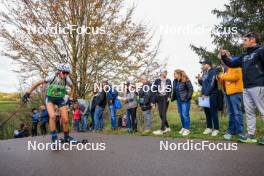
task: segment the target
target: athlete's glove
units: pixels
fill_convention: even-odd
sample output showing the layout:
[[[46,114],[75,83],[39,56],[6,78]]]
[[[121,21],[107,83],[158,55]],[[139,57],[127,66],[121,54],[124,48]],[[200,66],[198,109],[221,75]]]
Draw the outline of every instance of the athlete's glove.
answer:
[[[30,95],[29,93],[25,93],[25,94],[21,99],[23,103],[27,103],[29,101]]]

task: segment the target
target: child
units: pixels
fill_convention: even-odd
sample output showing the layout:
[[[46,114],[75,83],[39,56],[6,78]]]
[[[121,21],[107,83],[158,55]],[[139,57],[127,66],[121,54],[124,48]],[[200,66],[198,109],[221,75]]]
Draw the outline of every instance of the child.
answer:
[[[47,130],[46,125],[48,121],[49,116],[48,113],[47,109],[46,109],[45,105],[41,105],[43,106],[40,106],[40,111],[41,111],[40,115],[41,121],[41,135],[45,135],[47,134]]]
[[[80,114],[81,116],[80,112],[80,108],[78,104],[76,104],[74,108],[73,116],[75,129],[77,132],[80,132]]]
[[[35,136],[37,136],[37,128],[39,120],[39,114],[36,108],[33,108],[32,111],[33,115],[32,113],[32,127],[31,134],[32,132],[32,137]]]

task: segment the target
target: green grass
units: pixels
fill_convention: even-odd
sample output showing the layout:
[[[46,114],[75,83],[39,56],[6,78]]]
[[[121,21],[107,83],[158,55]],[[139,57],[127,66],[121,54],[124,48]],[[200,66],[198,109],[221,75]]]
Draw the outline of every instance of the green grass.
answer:
[[[191,111],[191,128],[190,126],[191,134],[187,137],[184,138],[190,139],[216,140],[223,140],[223,136],[225,133],[227,128],[228,118],[226,117],[221,117],[219,112],[220,133],[217,137],[213,137],[209,135],[203,135],[202,133],[206,126],[206,122],[204,113],[202,109],[193,104]],[[31,124],[29,115],[31,107],[35,106],[34,105],[29,105],[24,108],[6,125],[4,129],[1,129],[0,133],[0,139],[12,138],[14,129],[18,128],[21,122],[25,122],[30,125]],[[176,107],[174,103],[170,103],[170,106],[168,112],[168,120],[172,131],[162,136],[166,137],[179,138],[183,138],[178,132],[181,128],[181,124],[180,119],[178,115]],[[0,123],[12,113],[16,109],[19,104],[18,102],[0,102]],[[104,114],[105,130],[100,133],[107,134],[112,134],[121,135],[128,134],[127,130],[122,129],[114,131],[110,130],[111,126],[110,125],[110,120],[108,110],[106,110]],[[144,129],[145,124],[144,123],[144,117],[139,107],[137,112],[138,128],[138,132],[132,135],[145,136],[153,136],[152,132],[145,134],[142,133]],[[156,107],[152,112],[152,130],[156,130],[160,128],[160,121]],[[258,116],[257,121],[257,131],[256,135],[258,139],[259,138],[264,137],[264,125],[262,120]],[[117,111],[117,115],[124,114],[124,110],[120,111]],[[235,137],[233,140],[237,140]],[[245,127],[246,130],[246,124]]]

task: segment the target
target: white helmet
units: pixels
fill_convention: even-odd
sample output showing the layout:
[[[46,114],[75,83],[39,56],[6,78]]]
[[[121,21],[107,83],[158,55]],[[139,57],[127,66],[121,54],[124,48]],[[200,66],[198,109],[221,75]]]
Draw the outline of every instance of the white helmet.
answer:
[[[68,72],[70,73],[71,71],[70,67],[68,65],[64,64],[59,64],[57,67],[58,72],[59,71]]]

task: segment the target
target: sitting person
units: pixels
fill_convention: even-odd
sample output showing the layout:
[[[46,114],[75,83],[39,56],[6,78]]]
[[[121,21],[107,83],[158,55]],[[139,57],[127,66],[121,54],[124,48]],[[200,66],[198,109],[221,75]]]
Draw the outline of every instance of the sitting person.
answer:
[[[14,131],[14,138],[22,138],[30,136],[29,135],[29,131],[28,126],[27,126],[23,123],[20,124],[20,129]]]

